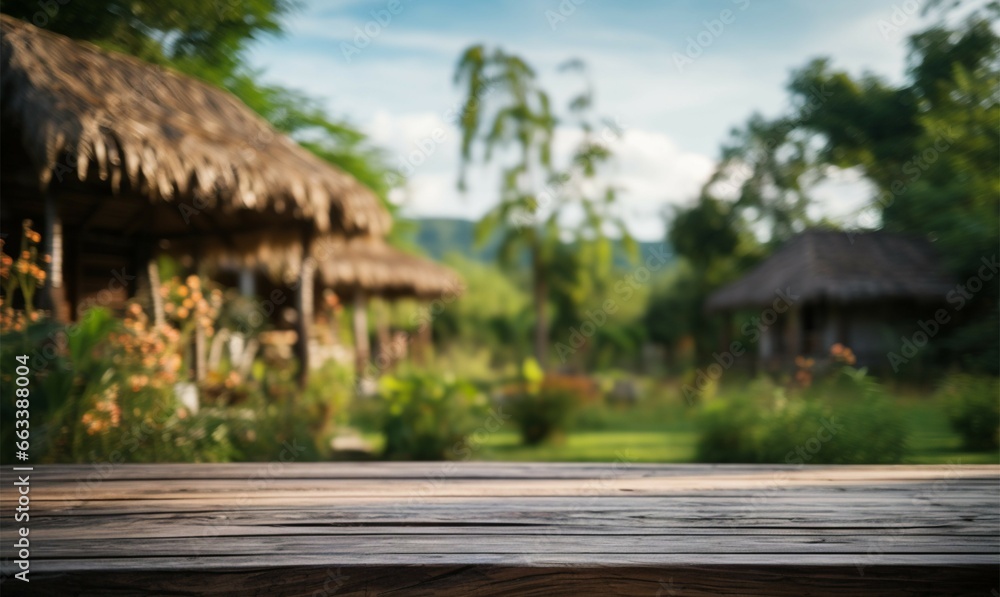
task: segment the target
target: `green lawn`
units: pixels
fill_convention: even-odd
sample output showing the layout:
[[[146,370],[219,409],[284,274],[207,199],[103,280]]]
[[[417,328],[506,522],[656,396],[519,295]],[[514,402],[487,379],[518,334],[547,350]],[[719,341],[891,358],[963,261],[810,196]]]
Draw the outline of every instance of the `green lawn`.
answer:
[[[530,461],[613,462],[617,460],[640,463],[675,463],[694,462],[697,429],[690,413],[681,407],[648,404],[629,408],[593,408],[581,414],[574,430],[558,440],[534,447],[521,445],[517,431],[513,424],[487,436],[482,444],[472,452],[472,459],[488,461]],[[925,396],[909,395],[896,399],[909,425],[909,464],[1000,464],[1000,452],[968,452],[962,448],[960,437],[952,431],[941,405]],[[365,435],[377,451],[382,446],[382,438],[377,432]]]
[[[940,405],[927,399],[913,398],[899,399],[900,406],[910,426],[909,446],[911,455],[910,462],[920,464],[1000,464],[1000,452],[968,452],[963,449],[961,439],[949,426],[948,419]]]

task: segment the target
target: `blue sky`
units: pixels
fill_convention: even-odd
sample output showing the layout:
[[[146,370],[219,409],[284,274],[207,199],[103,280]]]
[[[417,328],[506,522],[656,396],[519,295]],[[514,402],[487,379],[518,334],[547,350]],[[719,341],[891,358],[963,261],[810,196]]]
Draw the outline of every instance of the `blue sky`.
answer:
[[[617,160],[607,177],[623,188],[621,209],[636,237],[656,240],[664,234],[660,214],[665,205],[691,201],[712,169],[728,131],[756,111],[772,116],[781,112],[788,101],[784,88],[791,71],[816,56],[831,56],[834,66],[858,73],[868,70],[899,81],[905,69],[905,35],[926,26],[917,0],[716,0],[712,1],[512,0],[473,3],[441,0],[319,0],[308,2],[287,20],[287,36],[265,40],[252,49],[251,62],[265,70],[265,78],[322,98],[334,114],[348,117],[387,150],[393,162],[412,170],[407,186],[394,196],[408,215],[478,217],[496,201],[496,175],[490,170],[473,172],[471,189],[464,197],[456,191],[459,131],[445,119],[461,98],[451,79],[459,53],[473,42],[499,46],[521,55],[538,70],[542,82],[557,98],[567,98],[576,88],[567,76],[556,73],[556,66],[570,57],[586,61],[595,85],[597,113],[616,119],[625,131],[615,146]],[[815,190],[818,213],[850,221],[871,191],[855,172],[841,172]],[[573,134],[560,133],[556,146],[568,152]]]

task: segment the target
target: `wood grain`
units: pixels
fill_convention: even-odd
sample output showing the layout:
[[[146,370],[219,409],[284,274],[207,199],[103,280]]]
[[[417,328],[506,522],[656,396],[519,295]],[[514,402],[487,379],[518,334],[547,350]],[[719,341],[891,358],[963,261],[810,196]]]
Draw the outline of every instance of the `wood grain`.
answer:
[[[38,466],[31,474],[31,593],[23,582],[5,579],[3,594],[62,595],[546,595],[835,595],[990,595],[1000,582],[1000,466],[796,467],[792,466],[696,465],[444,463],[259,463],[215,465]],[[13,572],[16,494],[8,490],[15,478],[1,470],[0,567],[6,576]]]

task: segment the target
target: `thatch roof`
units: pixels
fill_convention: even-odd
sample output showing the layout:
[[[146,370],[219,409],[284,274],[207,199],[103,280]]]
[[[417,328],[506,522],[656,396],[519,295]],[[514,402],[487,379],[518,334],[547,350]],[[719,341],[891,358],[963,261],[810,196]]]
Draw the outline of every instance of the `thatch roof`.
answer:
[[[328,288],[343,296],[352,296],[360,291],[371,296],[390,299],[407,298],[429,299],[460,295],[465,287],[462,279],[450,269],[435,262],[400,251],[379,238],[370,236],[346,238],[334,235],[322,235],[312,242],[310,251],[315,267],[318,287]],[[217,268],[230,269],[242,267],[255,267],[276,281],[291,283],[298,277],[302,261],[302,252],[294,245],[289,245],[287,250],[274,248],[282,243],[268,243],[256,251],[227,251],[220,245],[210,252],[206,261]]]
[[[104,182],[113,194],[139,194],[154,202],[194,200],[200,210],[256,210],[313,222],[318,231],[382,234],[388,230],[391,220],[373,193],[349,175],[319,159],[276,130],[229,93],[173,71],[56,35],[5,15],[0,15],[2,38],[2,111],[7,135],[17,134],[43,189],[68,162],[80,182]]]
[[[314,242],[312,253],[316,263],[319,280],[324,285],[343,295],[350,295],[360,290],[372,295],[388,298],[403,298],[408,297],[426,299],[460,295],[464,287],[463,281],[454,271],[435,262],[405,253],[376,238],[360,237],[349,239],[328,235]]]
[[[882,231],[854,233],[815,229],[798,234],[746,275],[712,294],[704,307],[712,311],[762,307],[771,304],[776,297],[776,289],[789,289],[803,301],[826,300],[842,303],[887,300],[904,300],[927,301],[942,300],[955,283],[942,268],[931,244],[922,239]]]

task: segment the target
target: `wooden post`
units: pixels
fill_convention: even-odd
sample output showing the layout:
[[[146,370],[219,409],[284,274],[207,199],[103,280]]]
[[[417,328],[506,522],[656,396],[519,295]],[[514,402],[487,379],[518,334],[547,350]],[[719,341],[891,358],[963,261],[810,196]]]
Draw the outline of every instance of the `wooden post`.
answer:
[[[365,293],[361,290],[354,294],[353,317],[353,326],[355,350],[356,372],[359,376],[363,375],[370,355],[370,349],[368,332],[367,313],[367,302]]]
[[[44,195],[45,211],[45,219],[43,233],[44,251],[51,259],[48,270],[48,277],[44,286],[45,290],[42,294],[44,308],[51,310],[53,319],[60,322],[68,322],[70,318],[70,309],[67,301],[64,281],[63,237],[62,223],[54,193],[50,190],[46,190]]]
[[[305,242],[296,291],[296,305],[297,309],[295,354],[300,364],[298,380],[301,389],[307,386],[310,366],[309,349],[309,344],[314,317],[314,296],[315,262],[312,258],[309,251],[309,243]]]
[[[197,382],[202,382],[206,379],[207,343],[205,331],[199,320],[195,322],[195,356],[194,360],[195,378]]]
[[[256,293],[256,282],[253,270],[248,267],[242,266],[239,271],[238,287],[241,295],[247,297],[253,297]]]
[[[147,270],[151,293],[151,297],[154,315],[154,322],[157,328],[165,325],[164,301],[160,293],[161,289],[161,282],[159,274],[158,263],[155,258],[151,258],[147,264]]]
[[[786,317],[785,340],[785,354],[781,356],[786,365],[792,362],[798,356],[802,354],[802,317],[801,308],[796,305],[792,305],[784,315]]]
[[[391,339],[388,304],[383,300],[378,300],[376,307],[376,330],[378,346],[379,363],[391,364],[393,359],[393,351],[391,345]]]

